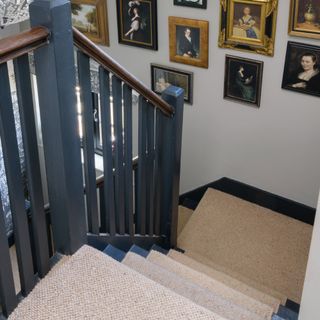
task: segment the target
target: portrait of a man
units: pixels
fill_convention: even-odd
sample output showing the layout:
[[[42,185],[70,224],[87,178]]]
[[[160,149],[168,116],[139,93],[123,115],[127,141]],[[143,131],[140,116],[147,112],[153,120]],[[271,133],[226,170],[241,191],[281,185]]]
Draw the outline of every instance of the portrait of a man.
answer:
[[[177,26],[177,32],[176,30],[177,40],[176,42],[177,46],[177,55],[178,55],[189,58],[198,58],[200,54],[199,49],[199,42],[200,30],[196,28],[192,28],[187,26]]]
[[[286,60],[282,84],[282,88],[299,92],[314,95],[320,96],[320,47],[316,46],[308,45],[300,43],[290,42],[289,41],[287,49]]]

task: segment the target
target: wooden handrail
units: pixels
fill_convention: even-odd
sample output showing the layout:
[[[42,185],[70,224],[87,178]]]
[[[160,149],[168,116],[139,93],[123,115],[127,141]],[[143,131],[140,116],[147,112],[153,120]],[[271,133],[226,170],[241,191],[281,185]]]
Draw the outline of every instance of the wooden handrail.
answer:
[[[166,115],[170,117],[175,113],[173,107],[163,100],[155,93],[144,85],[141,81],[131,74],[101,49],[89,39],[79,31],[73,27],[74,43],[75,45],[91,58],[97,62],[107,70],[111,72],[148,100],[151,103],[156,107],[157,107]]]
[[[50,33],[48,29],[44,27],[34,27],[34,28],[16,35],[5,38],[0,41],[0,64],[16,58],[21,56],[38,48],[46,44],[47,44]]]

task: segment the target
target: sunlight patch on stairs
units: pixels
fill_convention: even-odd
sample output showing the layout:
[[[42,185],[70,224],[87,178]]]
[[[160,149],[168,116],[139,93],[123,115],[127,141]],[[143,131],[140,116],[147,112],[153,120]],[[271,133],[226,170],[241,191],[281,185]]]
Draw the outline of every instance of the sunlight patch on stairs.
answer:
[[[187,255],[193,252],[210,260],[224,268],[229,269],[258,283],[271,288],[298,303],[300,302],[312,232],[312,226],[227,194],[209,188],[194,213],[178,238],[178,247],[185,250]]]

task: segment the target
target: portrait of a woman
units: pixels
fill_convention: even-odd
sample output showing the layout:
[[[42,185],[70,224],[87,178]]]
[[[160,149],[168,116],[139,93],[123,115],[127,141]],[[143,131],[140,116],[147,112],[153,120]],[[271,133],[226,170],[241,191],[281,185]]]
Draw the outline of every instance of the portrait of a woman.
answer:
[[[233,28],[233,36],[242,38],[259,39],[260,37],[260,33],[259,26],[257,23],[256,19],[251,13],[251,7],[249,6],[245,6],[242,11],[242,13],[241,17],[237,20],[235,18],[235,24]]]
[[[314,53],[310,53],[306,52],[300,58],[300,64],[299,68],[291,77],[288,85],[294,88],[304,89],[304,90],[316,92],[320,94],[320,73],[318,63],[318,58]]]
[[[130,27],[130,29],[126,32],[125,37],[129,37],[130,39],[131,40],[142,41],[144,36],[143,34],[143,30],[145,26],[145,22],[141,16],[140,7],[140,1],[130,1],[129,4],[129,9],[128,14],[131,22]]]
[[[320,47],[316,46],[293,42],[289,42],[288,45],[286,57],[286,62],[283,75],[282,88],[309,94],[320,96],[320,68],[319,64],[320,52]]]

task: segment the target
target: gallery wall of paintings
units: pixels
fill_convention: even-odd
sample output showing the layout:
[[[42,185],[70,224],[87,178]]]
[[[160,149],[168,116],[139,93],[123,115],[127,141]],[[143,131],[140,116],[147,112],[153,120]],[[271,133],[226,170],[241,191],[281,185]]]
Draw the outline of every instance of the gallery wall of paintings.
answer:
[[[314,189],[310,190],[310,185],[315,186],[320,179],[315,163],[320,161],[320,153],[314,137],[320,135],[320,126],[316,126],[313,119],[320,119],[319,96],[319,77],[318,73],[320,26],[320,0],[288,0],[284,1],[268,0],[263,1],[245,0],[200,1],[196,0],[147,0],[143,1],[107,0],[109,46],[101,44],[103,49],[156,92],[160,94],[169,84],[178,85],[185,89],[184,141],[189,141],[183,146],[182,192],[208,181],[208,169],[214,164],[209,180],[227,175],[311,205],[314,200]],[[316,160],[305,160],[309,171],[302,176],[300,164],[301,156],[299,149],[303,144],[304,152],[311,152]],[[199,168],[194,168],[193,162],[199,162]],[[237,159],[237,165],[233,164],[232,159]],[[275,178],[270,181],[270,172]],[[298,184],[299,188],[290,187]]]

